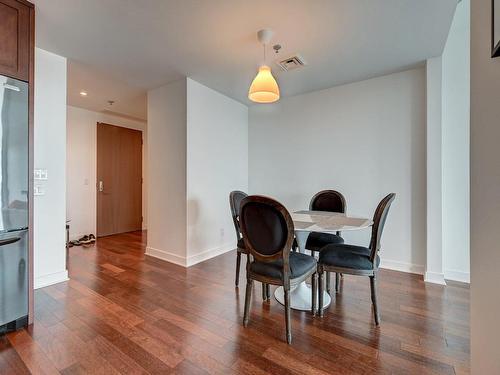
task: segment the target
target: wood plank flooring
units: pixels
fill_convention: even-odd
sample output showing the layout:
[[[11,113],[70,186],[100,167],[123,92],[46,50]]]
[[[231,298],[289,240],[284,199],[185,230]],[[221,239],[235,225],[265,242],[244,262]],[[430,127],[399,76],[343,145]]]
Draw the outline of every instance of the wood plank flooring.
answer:
[[[136,232],[98,239],[96,246],[75,247],[70,250],[70,281],[41,289],[35,292],[35,324],[27,329],[0,337],[0,374],[291,374],[465,374],[469,372],[469,289],[457,283],[446,287],[425,284],[420,276],[384,270],[380,272],[378,288],[381,311],[381,327],[375,329],[372,320],[368,279],[346,275],[339,294],[322,319],[313,317],[307,312],[292,311],[293,344],[289,346],[284,341],[284,309],[274,300],[262,303],[260,285],[254,287],[249,328],[242,328],[245,283],[243,270],[239,289],[234,287],[235,253],[231,252],[187,269],[144,256],[145,233]]]

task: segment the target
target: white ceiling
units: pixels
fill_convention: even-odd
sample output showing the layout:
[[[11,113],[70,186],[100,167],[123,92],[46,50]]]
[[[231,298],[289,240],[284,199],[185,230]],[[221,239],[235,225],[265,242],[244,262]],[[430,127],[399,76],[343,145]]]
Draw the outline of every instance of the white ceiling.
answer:
[[[68,79],[67,96],[68,104],[79,107],[99,112],[109,111],[128,116],[137,120],[145,120],[147,117],[147,96],[144,88],[139,87],[135,87],[116,79],[111,79],[109,75],[87,65],[69,59],[68,64]],[[85,91],[87,96],[80,96],[80,91]],[[111,105],[107,102],[111,100],[115,102]]]
[[[272,67],[281,89],[282,96],[289,96],[355,81],[404,69],[420,63],[429,57],[441,55],[455,9],[458,0],[195,0],[37,0],[37,46],[79,62],[70,64],[69,73],[70,90],[88,89],[90,102],[94,94],[106,93],[97,101],[116,100],[115,109],[136,117],[145,117],[144,97],[136,102],[130,99],[144,91],[187,76],[246,104],[248,88],[262,59],[262,48],[256,40],[256,30],[269,26],[276,32],[272,42],[284,46],[279,56],[299,52],[309,64],[300,70],[281,72],[276,65]],[[81,101],[72,91],[68,97],[76,103]],[[268,64],[277,56],[268,50]],[[122,99],[127,103],[120,107]]]

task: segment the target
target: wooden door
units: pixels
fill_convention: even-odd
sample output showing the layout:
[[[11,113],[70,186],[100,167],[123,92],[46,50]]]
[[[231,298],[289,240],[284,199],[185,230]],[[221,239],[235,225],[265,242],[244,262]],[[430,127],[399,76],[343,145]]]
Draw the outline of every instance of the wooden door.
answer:
[[[142,230],[142,132],[134,130],[101,123],[97,123],[97,237],[139,230]]]
[[[32,5],[25,1],[7,0],[0,0],[0,74],[26,81],[29,79],[29,69],[30,55],[31,17]]]

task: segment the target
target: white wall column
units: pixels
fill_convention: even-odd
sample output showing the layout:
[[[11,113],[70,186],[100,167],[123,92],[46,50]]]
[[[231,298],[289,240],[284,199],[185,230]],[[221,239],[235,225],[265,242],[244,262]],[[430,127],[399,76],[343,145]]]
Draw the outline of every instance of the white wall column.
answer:
[[[469,248],[470,236],[470,178],[469,174],[470,156],[469,150],[470,144],[470,37],[470,0],[462,0],[457,5],[455,13],[442,57],[442,178],[443,198],[442,202],[443,212],[443,266],[446,279],[469,283],[470,279],[470,252]]]
[[[426,67],[427,79],[427,249],[426,268],[424,278],[426,282],[445,284],[443,262],[442,211],[442,94],[442,61],[441,57],[427,59]]]
[[[34,169],[47,169],[48,175],[48,180],[36,180],[35,185],[39,185],[44,194],[34,196],[34,287],[39,288],[67,280],[65,239],[66,239],[65,225],[66,217],[66,170],[65,166],[66,154],[66,81],[67,59],[36,47],[35,54],[34,133]]]
[[[148,170],[147,174],[149,179],[148,188],[148,233],[146,254],[155,257],[184,266],[186,265],[186,224],[187,218],[186,205],[186,80],[185,78],[148,92]]]
[[[185,78],[148,92],[148,240],[146,254],[187,267],[234,249],[237,245],[228,203],[229,193],[233,190],[248,190],[248,110],[246,106],[188,78]]]

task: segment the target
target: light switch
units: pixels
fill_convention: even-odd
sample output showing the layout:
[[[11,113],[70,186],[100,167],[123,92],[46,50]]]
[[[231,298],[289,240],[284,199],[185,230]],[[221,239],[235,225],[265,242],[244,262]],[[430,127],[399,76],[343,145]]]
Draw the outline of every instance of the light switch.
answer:
[[[48,178],[48,173],[47,169],[35,169],[34,172],[34,179],[37,180],[47,180]]]

